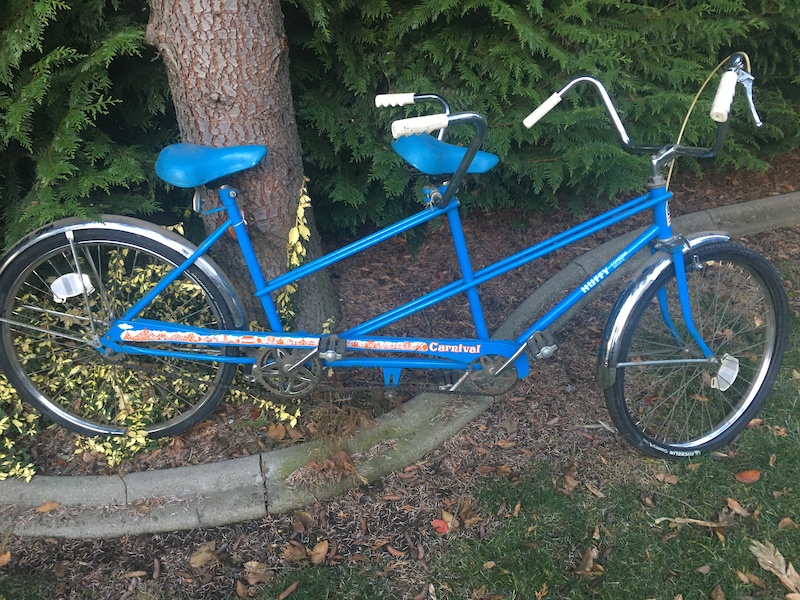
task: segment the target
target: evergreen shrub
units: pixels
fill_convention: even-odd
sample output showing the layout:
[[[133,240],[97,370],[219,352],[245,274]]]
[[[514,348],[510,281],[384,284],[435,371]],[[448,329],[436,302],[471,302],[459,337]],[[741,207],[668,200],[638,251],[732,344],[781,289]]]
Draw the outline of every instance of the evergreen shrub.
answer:
[[[413,178],[390,149],[389,121],[421,109],[374,108],[374,94],[388,92],[440,93],[455,111],[477,111],[487,118],[490,132],[484,148],[499,155],[502,163],[489,174],[471,179],[460,195],[462,202],[488,209],[511,206],[537,210],[567,198],[574,209],[594,200],[606,200],[639,187],[648,173],[646,159],[625,154],[596,94],[588,88],[572,90],[563,103],[529,131],[520,124],[525,116],[576,75],[589,74],[603,81],[621,113],[634,143],[673,143],[691,101],[709,72],[732,51],[741,50],[750,54],[756,78],[756,100],[766,125],[756,132],[747,121],[742,96],[734,102],[734,129],[720,163],[745,167],[763,167],[760,157],[796,146],[800,129],[800,106],[797,93],[800,74],[800,3],[784,0],[558,0],[291,0],[285,7],[295,99],[310,186],[319,225],[329,231],[355,229],[365,222],[384,223],[408,212],[416,197]],[[715,125],[707,118],[717,79],[701,99],[683,140],[685,144],[711,145]],[[467,128],[451,132],[451,140],[466,144],[472,132]]]
[[[111,213],[153,212],[157,207],[155,177],[152,167],[157,150],[175,137],[175,128],[168,116],[169,92],[165,71],[143,40],[147,5],[139,0],[6,0],[0,6],[0,189],[2,200],[3,245],[7,246],[34,227],[65,216]]]

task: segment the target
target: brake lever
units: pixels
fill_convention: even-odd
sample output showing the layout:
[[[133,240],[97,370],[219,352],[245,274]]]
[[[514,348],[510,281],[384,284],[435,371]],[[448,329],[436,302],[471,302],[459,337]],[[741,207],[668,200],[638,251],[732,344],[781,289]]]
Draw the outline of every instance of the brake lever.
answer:
[[[756,127],[761,127],[763,123],[759,116],[754,103],[753,94],[753,85],[754,77],[742,68],[738,68],[737,81],[742,84],[745,89],[747,101],[750,111],[750,119]]]

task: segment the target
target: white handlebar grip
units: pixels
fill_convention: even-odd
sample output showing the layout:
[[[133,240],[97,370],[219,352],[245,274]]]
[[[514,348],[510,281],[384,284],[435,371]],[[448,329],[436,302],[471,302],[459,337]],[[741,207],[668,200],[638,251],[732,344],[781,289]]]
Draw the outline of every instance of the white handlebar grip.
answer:
[[[375,103],[376,107],[399,106],[409,105],[414,103],[414,93],[392,93],[390,94],[380,94],[375,97]]]
[[[713,102],[710,114],[711,119],[717,122],[723,122],[727,121],[734,95],[737,81],[737,75],[735,71],[726,71],[722,76],[716,95]]]
[[[397,120],[392,123],[392,134],[395,139],[405,136],[421,133],[429,133],[433,131],[446,128],[449,122],[448,115],[444,114],[436,114]]]
[[[563,99],[558,93],[554,93],[544,102],[523,120],[523,125],[527,128],[531,128],[536,123],[558,104]]]

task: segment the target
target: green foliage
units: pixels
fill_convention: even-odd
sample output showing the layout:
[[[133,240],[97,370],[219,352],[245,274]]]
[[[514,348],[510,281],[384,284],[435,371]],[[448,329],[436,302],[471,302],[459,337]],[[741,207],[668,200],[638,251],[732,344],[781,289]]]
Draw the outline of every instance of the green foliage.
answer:
[[[2,235],[6,246],[32,228],[63,216],[113,213],[152,212],[157,209],[152,165],[156,148],[175,135],[172,126],[160,123],[167,108],[168,88],[164,71],[142,44],[146,14],[140,1],[82,0],[68,3],[61,0],[9,0],[0,9],[0,101],[0,195],[4,198]]]
[[[29,411],[19,400],[14,391],[4,376],[0,375],[0,482],[10,477],[21,478],[29,481],[35,473],[27,451],[17,445],[19,440],[35,434],[39,423],[38,415]]]
[[[594,92],[578,89],[567,95],[564,103],[528,132],[520,123],[525,116],[574,76],[587,74],[599,77],[608,88],[635,143],[659,144],[673,142],[690,103],[707,74],[734,49],[749,52],[757,80],[756,99],[766,125],[756,132],[747,121],[742,97],[735,102],[733,135],[721,161],[743,167],[763,166],[758,156],[792,147],[800,138],[800,107],[796,88],[800,75],[800,4],[786,0],[680,0],[669,3],[652,0],[535,0],[416,0],[402,3],[385,0],[292,0],[285,9],[292,54],[292,75],[301,136],[320,226],[354,229],[364,222],[384,223],[409,210],[415,182],[389,147],[389,121],[419,109],[374,109],[374,94],[392,92],[439,93],[449,100],[454,111],[478,111],[488,118],[490,133],[484,148],[501,156],[501,163],[492,173],[468,180],[460,199],[492,209],[510,205],[536,209],[570,196],[572,204],[608,198],[640,186],[648,173],[646,159],[625,154]],[[702,96],[683,143],[706,145],[713,141],[713,124],[706,116],[714,93],[711,88]],[[473,132],[466,128],[450,133],[457,143],[466,143]]]

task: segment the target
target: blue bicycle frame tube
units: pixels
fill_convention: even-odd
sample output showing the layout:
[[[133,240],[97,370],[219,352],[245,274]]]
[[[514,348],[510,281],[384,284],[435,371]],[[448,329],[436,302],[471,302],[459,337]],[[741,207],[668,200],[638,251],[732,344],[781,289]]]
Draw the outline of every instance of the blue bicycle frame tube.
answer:
[[[521,344],[527,341],[534,332],[543,331],[550,326],[560,317],[585,296],[597,285],[608,277],[630,258],[652,241],[658,233],[659,228],[653,225],[638,237],[613,259],[590,277],[580,286],[574,290],[553,308],[531,326],[516,339],[517,343]]]
[[[455,201],[443,208],[435,207],[421,211],[394,224],[378,231],[288,272],[275,278],[263,286],[257,288],[256,296],[261,297],[322,269],[354,255],[364,250],[424,223],[443,215],[457,210],[459,202]]]
[[[225,232],[231,225],[230,219],[216,230],[183,262],[168,273],[159,281],[157,285],[124,313],[121,318],[125,322],[133,319],[151,302],[204,254]]]
[[[230,357],[207,353],[192,353],[168,349],[146,347],[138,344],[144,343],[173,344],[177,347],[195,345],[201,345],[205,348],[221,348],[233,346],[244,348],[275,348],[312,349],[317,348],[323,336],[289,333],[228,330],[221,330],[181,325],[145,319],[138,319],[131,321],[116,321],[108,331],[105,342],[109,348],[134,354],[162,357],[189,358],[200,361],[254,364],[256,360],[247,356]],[[374,336],[349,338],[345,341],[347,349],[354,352],[375,352],[418,355],[431,358],[423,359],[427,368],[435,368],[435,359],[439,360],[438,368],[454,368],[466,365],[480,355],[493,354],[509,357],[518,349],[512,342],[501,340],[491,340],[427,338],[400,338]],[[322,361],[328,366],[375,366],[377,360],[382,367],[393,364],[397,359],[377,359],[366,357],[355,357],[344,360]],[[527,362],[524,358],[515,363],[521,378],[528,374]],[[441,360],[453,361],[445,365]]]
[[[242,215],[236,203],[237,191],[232,188],[220,188],[217,193],[228,214],[228,221],[232,223],[232,227],[239,245],[256,291],[266,288],[266,282],[252,244]],[[274,304],[268,295],[262,295],[260,299],[271,329],[278,332],[283,331],[283,326]]]
[[[464,235],[458,211],[450,211],[448,217],[451,234],[463,282],[469,285],[474,280],[474,276]],[[480,339],[488,339],[489,335],[482,308],[477,288],[476,286],[470,286],[466,292],[476,331],[476,337]]]
[[[713,357],[713,353],[707,345],[696,328],[692,315],[691,306],[683,254],[680,250],[673,251],[673,263],[675,271],[675,277],[679,300],[684,322],[689,332],[700,348],[703,353],[705,358],[709,358]]]

